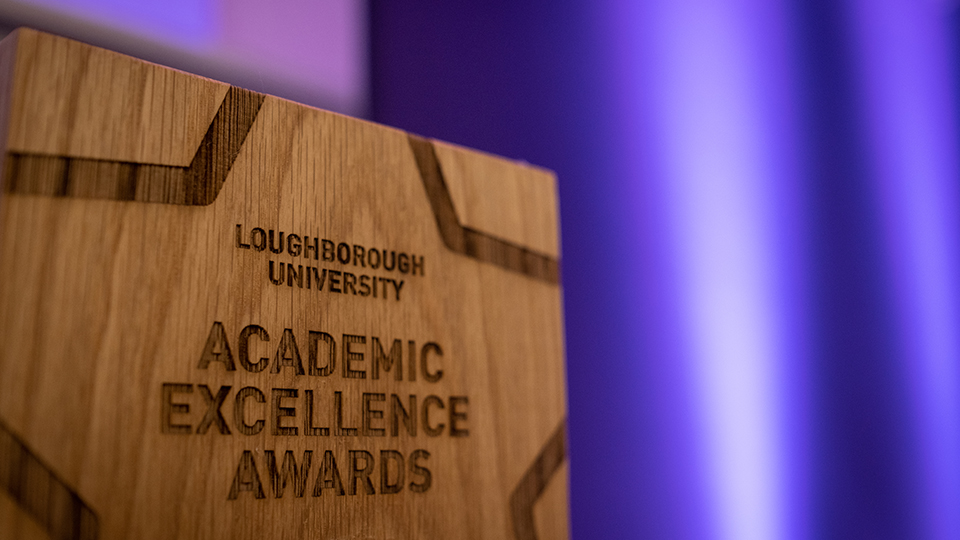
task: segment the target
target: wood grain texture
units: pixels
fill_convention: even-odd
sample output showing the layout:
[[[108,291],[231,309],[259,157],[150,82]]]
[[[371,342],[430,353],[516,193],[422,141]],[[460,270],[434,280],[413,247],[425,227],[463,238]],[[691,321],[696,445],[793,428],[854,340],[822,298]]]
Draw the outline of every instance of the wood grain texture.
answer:
[[[540,453],[525,473],[512,494],[510,503],[515,536],[521,540],[537,540],[534,515],[534,505],[549,484],[555,474],[565,461],[566,457],[566,428],[565,423],[561,423],[542,449]]]
[[[0,485],[14,502],[55,539],[95,540],[99,535],[99,524],[95,513],[70,486],[58,477],[49,466],[41,461],[19,438],[0,422]]]
[[[560,245],[557,227],[556,185],[553,174],[549,171],[526,164],[520,168],[514,163],[497,157],[436,140],[433,145],[437,161],[449,190],[460,223],[465,227],[485,233],[553,259],[560,257]],[[489,193],[496,193],[497,197],[491,197]]]
[[[0,43],[0,169],[4,176],[0,216],[0,517],[0,537],[103,538],[526,538],[565,537],[567,517],[563,343],[555,187],[548,172],[175,71],[60,38],[22,29]]]
[[[494,234],[463,226],[456,210],[449,186],[437,157],[436,145],[428,140],[412,135],[408,138],[434,213],[438,228],[446,246],[453,251],[538,279],[553,283],[559,283],[559,265],[556,258],[531,250],[524,245],[508,241]],[[557,250],[555,233],[552,246],[547,246],[548,251],[554,254]],[[514,231],[513,238],[523,240],[523,231]],[[509,206],[520,206],[518,200],[509,196],[506,200],[515,203]],[[459,158],[463,151],[455,153],[448,151],[452,158]],[[460,208],[470,207],[465,202],[461,201]],[[461,181],[454,184],[461,187],[465,182]]]
[[[233,164],[262,104],[264,96],[247,90],[231,87],[227,91],[219,108],[188,166],[183,166],[9,151],[5,166],[5,190],[10,193],[136,201],[189,205],[209,205],[215,200]]]

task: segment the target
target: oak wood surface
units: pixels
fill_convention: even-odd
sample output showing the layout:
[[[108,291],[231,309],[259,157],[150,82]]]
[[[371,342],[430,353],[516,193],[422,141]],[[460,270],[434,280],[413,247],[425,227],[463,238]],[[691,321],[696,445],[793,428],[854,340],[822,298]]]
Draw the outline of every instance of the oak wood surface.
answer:
[[[247,91],[36,31],[20,29],[0,43],[0,161],[4,185],[0,210],[0,538],[490,538],[562,538],[567,536],[566,408],[556,189],[551,172],[409,135],[404,132]]]

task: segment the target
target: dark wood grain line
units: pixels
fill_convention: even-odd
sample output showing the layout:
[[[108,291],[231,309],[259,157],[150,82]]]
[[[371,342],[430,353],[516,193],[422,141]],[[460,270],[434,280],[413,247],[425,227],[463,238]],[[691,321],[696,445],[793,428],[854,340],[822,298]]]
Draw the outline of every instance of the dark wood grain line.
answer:
[[[9,193],[163,203],[194,206],[206,206],[215,201],[264,101],[265,95],[230,86],[189,166],[182,166],[16,152],[8,152],[5,169],[5,190]]]
[[[16,503],[45,529],[53,540],[96,540],[99,535],[99,520],[95,511],[47,465],[28,448],[29,447],[0,421],[0,489],[5,490]]]
[[[539,280],[554,284],[559,284],[559,264],[556,259],[484,233],[461,225],[458,218],[435,151],[434,145],[427,139],[413,135],[408,135],[409,143],[413,153],[444,244],[452,251],[520,273]]]
[[[564,419],[541,450],[534,462],[527,470],[510,497],[510,509],[516,540],[537,540],[533,509],[535,503],[544,491],[550,480],[566,459],[566,423]]]

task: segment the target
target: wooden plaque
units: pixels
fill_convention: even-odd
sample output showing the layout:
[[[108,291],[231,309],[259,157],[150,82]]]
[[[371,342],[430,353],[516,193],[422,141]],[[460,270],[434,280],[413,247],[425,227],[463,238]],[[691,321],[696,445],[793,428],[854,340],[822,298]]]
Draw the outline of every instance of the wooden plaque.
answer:
[[[567,532],[564,358],[555,180],[547,171],[219,83],[36,31],[20,29],[0,43],[0,345],[0,538],[111,539],[420,538],[566,538]]]

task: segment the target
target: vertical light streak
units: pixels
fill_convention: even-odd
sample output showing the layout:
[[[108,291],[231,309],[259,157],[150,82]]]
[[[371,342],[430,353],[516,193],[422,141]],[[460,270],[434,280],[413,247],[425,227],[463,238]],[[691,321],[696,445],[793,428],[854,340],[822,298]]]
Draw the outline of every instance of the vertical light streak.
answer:
[[[850,13],[864,102],[872,169],[885,224],[885,238],[902,345],[902,372],[914,403],[905,404],[912,414],[917,440],[911,462],[917,468],[911,472],[921,496],[915,511],[928,538],[960,538],[960,514],[956,513],[960,496],[960,397],[958,385],[960,352],[957,278],[960,274],[960,215],[957,200],[960,195],[960,178],[958,174],[956,112],[951,94],[951,72],[945,8],[931,3],[852,0]]]
[[[683,291],[682,296],[693,371],[707,443],[705,457],[710,473],[719,537],[734,539],[765,539],[785,537],[785,450],[782,443],[783,409],[779,392],[786,345],[785,320],[780,305],[783,299],[779,262],[776,182],[789,181],[789,164],[777,162],[782,126],[766,116],[764,91],[771,89],[768,60],[756,46],[778,47],[783,44],[763,42],[769,36],[758,30],[766,21],[751,21],[750,2],[690,2],[660,3],[648,23],[654,33],[650,84],[655,87],[654,108],[659,111],[657,130],[664,136],[658,149],[665,173],[658,181],[666,184]]]

